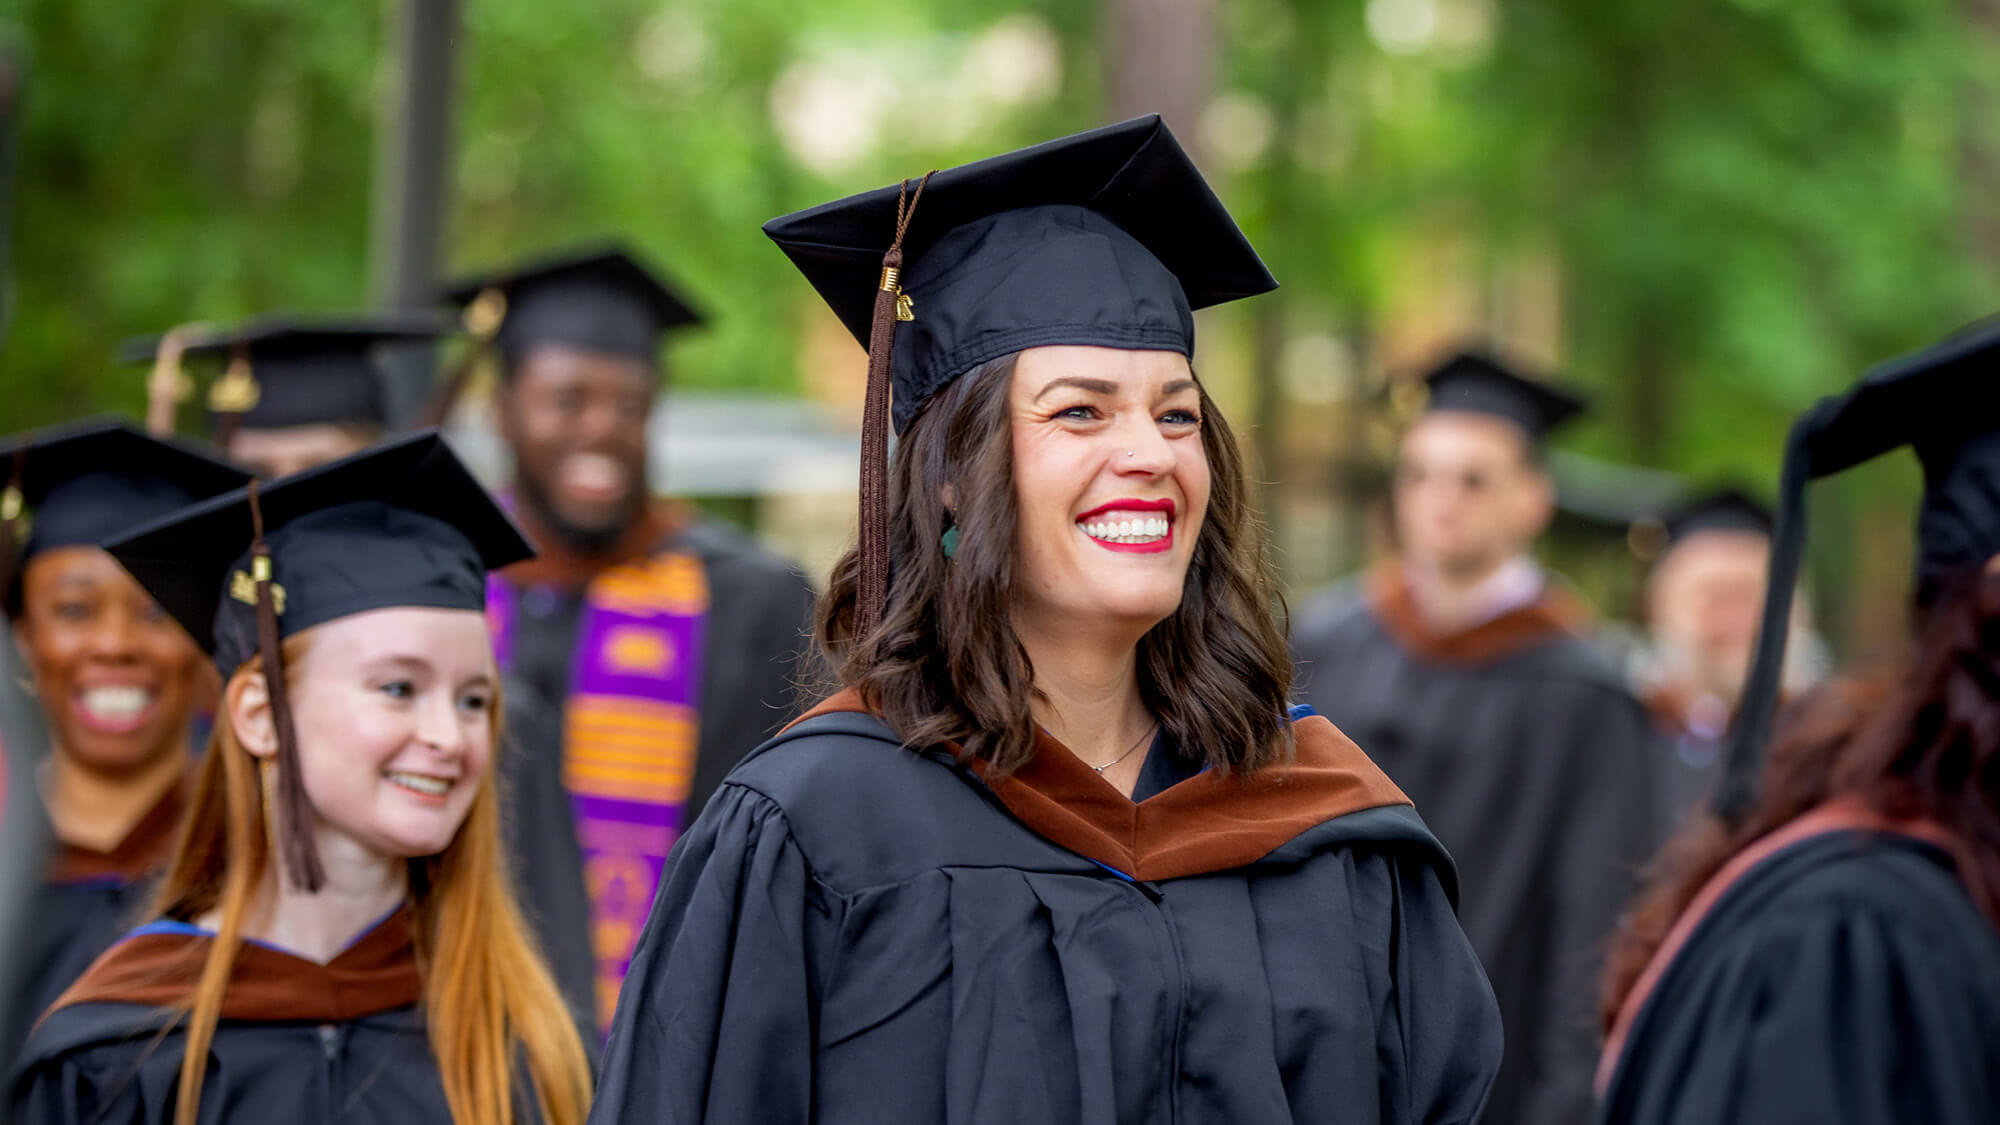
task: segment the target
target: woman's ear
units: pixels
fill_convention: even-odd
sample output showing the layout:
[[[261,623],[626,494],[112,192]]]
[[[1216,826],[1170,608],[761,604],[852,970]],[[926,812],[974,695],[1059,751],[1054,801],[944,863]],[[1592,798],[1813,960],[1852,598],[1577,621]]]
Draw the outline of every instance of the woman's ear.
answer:
[[[218,720],[230,723],[239,744],[252,755],[259,758],[272,758],[277,749],[275,724],[266,680],[261,672],[247,672],[231,678],[225,688],[222,713]]]
[[[947,481],[942,485],[940,496],[942,503],[946,510],[955,513],[956,509],[955,492],[952,483]]]

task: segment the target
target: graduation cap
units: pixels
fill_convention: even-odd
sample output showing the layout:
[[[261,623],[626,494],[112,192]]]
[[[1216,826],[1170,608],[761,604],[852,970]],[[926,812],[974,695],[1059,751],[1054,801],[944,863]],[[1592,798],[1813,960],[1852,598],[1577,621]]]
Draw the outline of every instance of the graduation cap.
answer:
[[[907,181],[771,220],[763,227],[871,356],[862,448],[861,588],[855,636],[865,636],[879,619],[887,582],[886,461],[889,426],[901,433],[925,401],[957,377],[990,360],[1038,345],[1089,345],[1193,353],[1193,309],[1267,292],[1277,283],[1164,123],[1155,114],[931,174],[911,188]]]
[[[661,336],[669,330],[701,324],[702,315],[659,275],[620,244],[609,243],[551,254],[507,269],[463,278],[446,286],[443,300],[462,309],[465,329],[474,336],[475,346],[437,390],[421,421],[439,425],[447,416],[477,362],[495,345],[509,358],[508,369],[535,344],[549,342],[634,358],[650,366],[657,358]]]
[[[1719,531],[1744,532],[1770,537],[1775,529],[1775,517],[1770,508],[1742,489],[1728,485],[1702,494],[1682,503],[1666,514],[1663,520],[1668,548],[1696,534]]]
[[[242,486],[250,474],[180,443],[153,438],[120,421],[106,419],[22,436],[0,445],[0,466],[8,482],[0,498],[0,582],[9,614],[19,613],[18,569],[36,554],[59,547],[100,544],[104,539],[200,500]],[[27,543],[16,546],[20,520],[33,517]]]
[[[1771,563],[1760,634],[1716,807],[1725,820],[1736,821],[1752,807],[1763,748],[1776,704],[1792,601],[1806,538],[1805,495],[1807,485],[1908,445],[1913,448],[1923,468],[1924,490],[1916,522],[1918,603],[1925,601],[1941,580],[2000,554],[2000,377],[2000,323],[1988,319],[1933,347],[1874,369],[1843,395],[1824,398],[1794,422],[1785,449]]]
[[[281,642],[306,629],[360,613],[399,606],[484,610],[487,572],[533,556],[528,541],[435,432],[425,430],[266,485],[250,485],[173,513],[103,545],[205,649],[225,678],[254,656],[260,656],[279,728],[281,776],[293,825],[308,824],[303,789],[298,785],[295,736],[283,690]],[[309,836],[302,831],[285,845],[294,880],[312,890],[320,874]]]
[[[381,344],[434,338],[450,331],[450,325],[429,314],[384,313],[311,320],[279,314],[227,330],[178,332],[127,342],[120,351],[127,362],[153,362],[163,348],[178,348],[182,359],[219,359],[227,365],[224,374],[210,386],[207,406],[229,428],[271,429],[318,424],[387,424],[381,376],[372,355]]]
[[[1536,446],[1554,429],[1585,411],[1588,400],[1579,392],[1525,376],[1485,352],[1464,349],[1446,358],[1421,378],[1428,391],[1423,412],[1466,411],[1496,416],[1518,426]]]

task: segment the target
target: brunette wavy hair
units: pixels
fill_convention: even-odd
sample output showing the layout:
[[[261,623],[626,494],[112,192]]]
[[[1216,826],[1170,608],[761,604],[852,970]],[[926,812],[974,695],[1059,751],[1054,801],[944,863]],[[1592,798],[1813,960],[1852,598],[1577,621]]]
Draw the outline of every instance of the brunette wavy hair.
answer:
[[[954,742],[1000,777],[1026,764],[1035,752],[1034,669],[1011,624],[1017,581],[1017,510],[1008,401],[1016,355],[986,362],[951,383],[922,406],[897,444],[889,479],[890,583],[882,622],[869,636],[853,636],[859,573],[858,549],[839,560],[817,609],[817,633],[842,684],[853,689],[912,748]],[[1293,669],[1279,620],[1282,604],[1268,559],[1262,525],[1250,507],[1241,451],[1220,411],[1200,388],[1201,442],[1212,476],[1211,496],[1177,609],[1142,638],[1137,653],[1141,698],[1186,754],[1244,776],[1291,753],[1291,731],[1285,716]],[[939,540],[954,525],[961,535],[954,559],[945,558]],[[944,504],[947,483],[956,501],[955,515]]]
[[[1758,803],[1734,829],[1704,811],[1697,814],[1664,850],[1648,886],[1610,949],[1599,1015],[1607,1029],[1675,922],[1702,888],[1730,859],[1765,836],[1835,796],[1854,795],[1885,817],[1926,819],[1943,827],[1955,838],[1958,874],[1979,909],[2000,928],[2000,572],[1973,569],[1939,581],[1918,609],[1918,639],[1908,659],[1883,673],[1826,684],[1791,708],[1773,742],[1760,781]]]
[[[493,764],[488,766],[465,821],[443,853],[407,860],[426,1029],[455,1125],[512,1125],[519,1093],[529,1094],[547,1125],[581,1125],[588,1110],[592,1079],[578,1032],[509,887]],[[222,707],[199,768],[189,811],[155,900],[155,915],[185,920],[218,909],[220,921],[186,1014],[184,1054],[174,1119],[195,1122],[210,1049],[256,887],[276,858],[271,847],[272,829],[256,760],[241,746],[226,706]],[[281,645],[287,667],[296,667],[313,635],[307,629]],[[237,670],[230,682],[263,674],[255,658]],[[501,747],[498,693],[492,703],[495,748]],[[518,1089],[522,1069],[533,1084],[529,1092]]]

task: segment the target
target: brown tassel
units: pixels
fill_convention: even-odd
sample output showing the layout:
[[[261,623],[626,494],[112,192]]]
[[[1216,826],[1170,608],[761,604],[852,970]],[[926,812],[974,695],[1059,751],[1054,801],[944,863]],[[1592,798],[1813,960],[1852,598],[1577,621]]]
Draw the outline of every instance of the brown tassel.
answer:
[[[481,292],[465,310],[463,323],[466,331],[472,336],[472,343],[450,374],[437,388],[415,421],[415,428],[422,429],[441,426],[448,418],[478,365],[490,352],[505,317],[507,302],[505,294],[495,287]]]
[[[313,815],[302,779],[296,730],[286,685],[273,592],[271,555],[264,538],[264,523],[255,480],[248,485],[248,500],[253,523],[251,562],[256,601],[255,611],[260,654],[276,734],[279,801],[285,812],[280,848],[287,873],[296,888],[315,894],[325,881],[312,833]]]
[[[887,497],[887,465],[892,393],[890,373],[895,323],[899,319],[911,319],[910,307],[900,288],[904,236],[932,172],[925,175],[912,196],[905,180],[899,187],[897,222],[893,242],[884,256],[880,286],[876,294],[868,351],[869,359],[864,409],[859,484],[859,589],[853,638],[857,644],[872,634],[881,622],[885,610],[889,569]]]
[[[0,592],[9,589],[14,580],[19,562],[20,547],[18,530],[24,511],[25,500],[22,489],[27,451],[25,442],[14,451],[8,482],[0,496]]]

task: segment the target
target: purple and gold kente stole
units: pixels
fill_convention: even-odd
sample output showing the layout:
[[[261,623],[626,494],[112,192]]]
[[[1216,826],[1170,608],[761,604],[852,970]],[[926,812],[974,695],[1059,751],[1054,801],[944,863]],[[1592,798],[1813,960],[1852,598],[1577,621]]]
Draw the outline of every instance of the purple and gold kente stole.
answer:
[[[619,990],[664,871],[666,859],[681,830],[697,753],[699,684],[709,598],[703,566],[694,555],[670,552],[620,563],[595,575],[584,592],[565,713],[564,784],[571,798],[590,902],[599,1027],[609,1031]],[[515,604],[511,586],[496,574],[489,579],[488,614],[501,667],[511,666]]]

